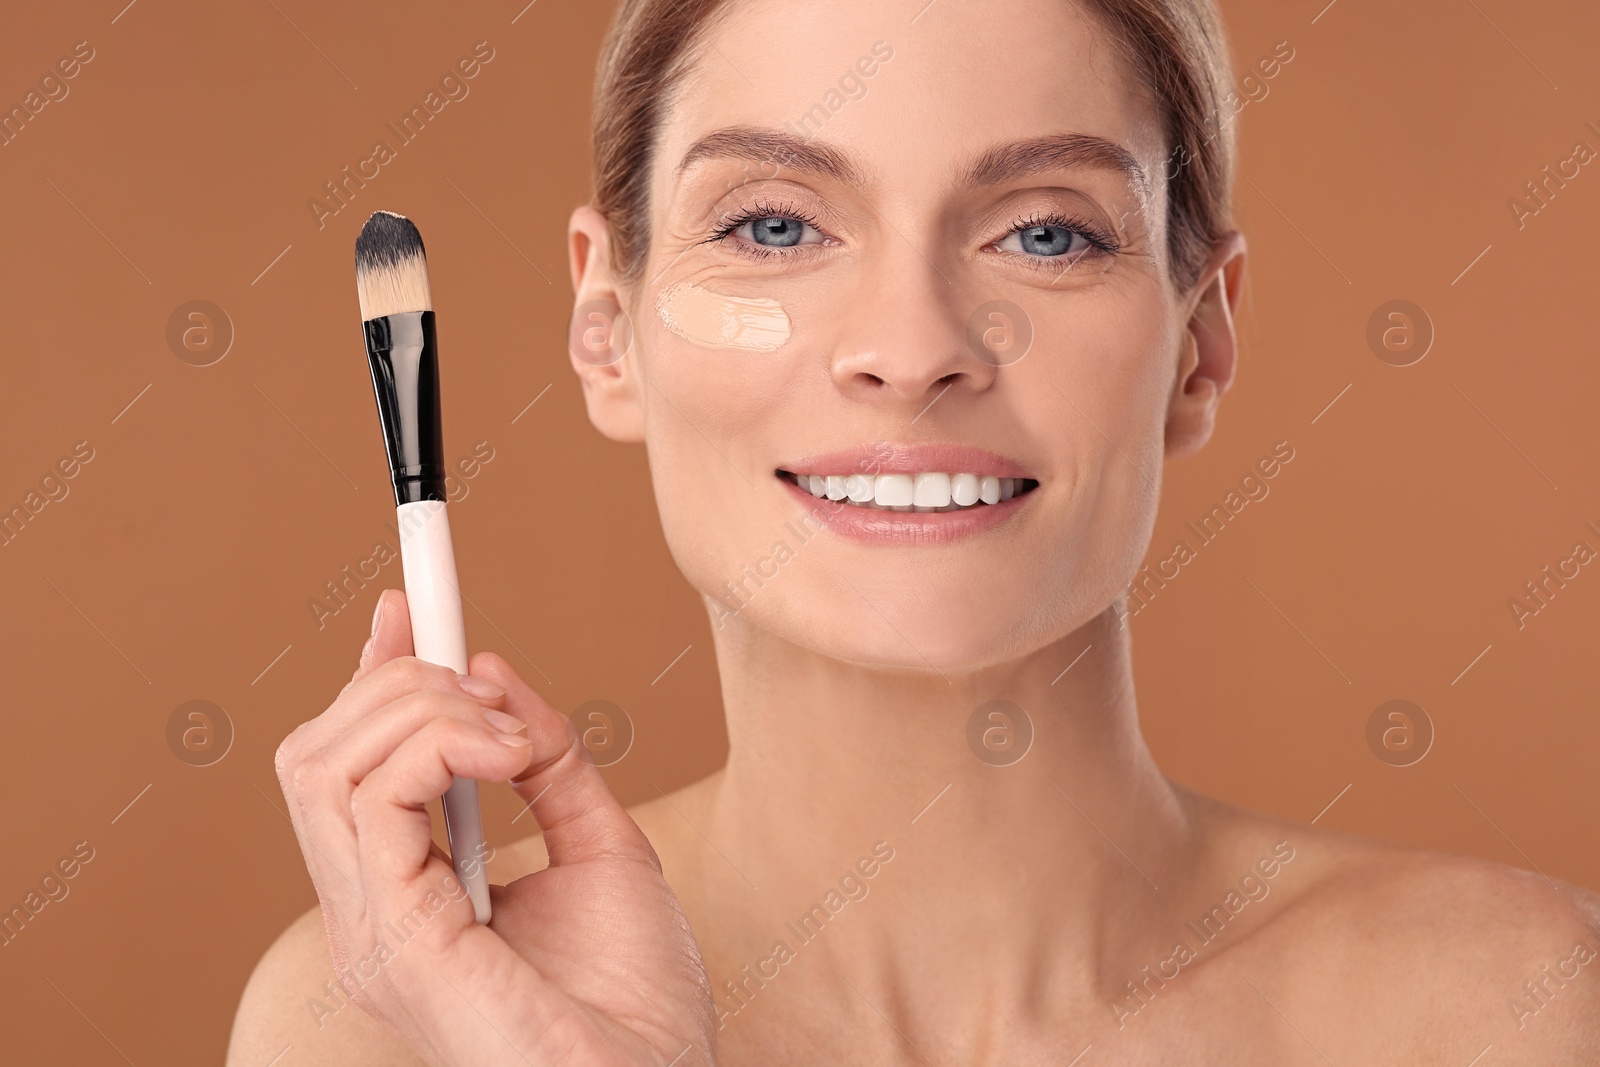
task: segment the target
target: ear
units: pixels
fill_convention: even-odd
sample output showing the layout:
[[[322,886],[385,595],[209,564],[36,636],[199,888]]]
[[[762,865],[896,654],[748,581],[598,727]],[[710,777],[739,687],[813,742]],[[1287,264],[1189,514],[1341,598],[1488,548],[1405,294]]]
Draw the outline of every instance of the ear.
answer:
[[[1168,458],[1179,458],[1196,452],[1210,438],[1220,399],[1232,383],[1237,363],[1237,338],[1233,319],[1242,287],[1246,250],[1245,238],[1234,230],[1218,241],[1189,299],[1189,310],[1165,426],[1165,451]]]
[[[604,216],[590,205],[576,207],[569,220],[568,238],[570,271],[575,292],[575,305],[569,328],[569,356],[584,390],[588,417],[602,435],[622,443],[643,441],[643,411],[640,394],[634,325],[628,315],[628,296],[618,288],[610,262],[609,224]]]

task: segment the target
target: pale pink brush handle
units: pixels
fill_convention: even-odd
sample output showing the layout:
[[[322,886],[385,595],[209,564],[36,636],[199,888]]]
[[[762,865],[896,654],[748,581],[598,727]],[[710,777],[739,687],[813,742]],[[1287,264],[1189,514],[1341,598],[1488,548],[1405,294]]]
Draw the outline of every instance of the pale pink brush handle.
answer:
[[[415,656],[466,674],[468,665],[462,606],[445,503],[437,499],[402,503],[397,509],[403,567]],[[479,923],[489,922],[490,904],[485,866],[486,850],[475,780],[457,777],[442,798],[454,871],[468,890]]]

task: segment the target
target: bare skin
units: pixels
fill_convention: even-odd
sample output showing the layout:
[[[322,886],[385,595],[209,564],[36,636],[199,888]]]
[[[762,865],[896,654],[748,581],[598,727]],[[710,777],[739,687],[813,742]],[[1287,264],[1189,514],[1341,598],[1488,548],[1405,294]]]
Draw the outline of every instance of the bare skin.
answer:
[[[638,280],[620,278],[607,260],[607,220],[587,207],[573,212],[569,243],[576,303],[612,299],[633,316],[634,349],[613,363],[574,362],[596,428],[647,448],[665,535],[681,570],[708,602],[730,736],[729,764],[714,776],[622,814],[548,708],[498,656],[475,656],[471,670],[507,692],[473,697],[412,661],[401,595],[385,593],[385,617],[347,691],[280,750],[280,773],[323,906],[297,922],[262,960],[240,1007],[229,1062],[342,1064],[503,1062],[512,1044],[529,1063],[862,1063],[1382,1064],[1523,1064],[1586,1064],[1600,1059],[1600,963],[1574,950],[1600,951],[1600,900],[1586,891],[1492,864],[1387,846],[1234,809],[1188,792],[1162,776],[1139,735],[1129,639],[1118,597],[1147,551],[1163,463],[1203,446],[1234,374],[1244,238],[1228,234],[1193,289],[1174,289],[1167,267],[1165,150],[1150,102],[1085,15],[1060,0],[943,1],[916,22],[892,0],[785,5],[749,0],[718,25],[664,119],[651,178],[651,250]],[[970,443],[1015,458],[1040,484],[1006,525],[945,545],[867,545],[824,530],[733,612],[723,583],[763,555],[802,509],[773,471],[805,455],[878,441]],[[489,870],[500,891],[493,925],[475,930],[465,901],[451,901],[349,1006],[318,1020],[306,1001],[373,944],[377,923],[447,872],[417,817],[422,799],[452,772],[503,778],[536,769],[516,787],[546,834],[500,848]],[[882,39],[894,53],[809,143],[831,145],[866,181],[712,155],[677,171],[690,146],[715,129],[792,124]],[[794,330],[785,346],[760,354],[695,346],[654,316],[656,294],[681,281],[782,303]],[[1083,163],[971,183],[972,163],[998,143],[1072,132],[1115,141],[1141,164],[1147,183]],[[1036,335],[1027,358],[1000,368],[975,356],[963,335],[971,308],[998,297],[1025,308]],[[1004,767],[977,759],[965,740],[974,708],[999,697],[1026,708],[1035,730],[1027,757]],[[1055,258],[1017,244],[1044,217],[1078,219],[1117,239],[1105,255],[1064,225],[1070,251]],[[749,211],[805,226],[800,245],[764,250],[748,222],[707,241],[708,226]],[[528,725],[528,752],[499,742],[485,706]]]

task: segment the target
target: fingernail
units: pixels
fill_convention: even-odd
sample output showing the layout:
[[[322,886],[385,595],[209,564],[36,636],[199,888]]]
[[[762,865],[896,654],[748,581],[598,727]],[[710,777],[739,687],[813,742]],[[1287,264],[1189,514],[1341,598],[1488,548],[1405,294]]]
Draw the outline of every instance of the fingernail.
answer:
[[[501,687],[490,681],[467,674],[458,674],[458,683],[464,691],[473,696],[484,698],[490,698],[504,695],[506,691]]]
[[[383,609],[384,599],[381,593],[380,594],[374,612],[372,620],[371,634],[375,636],[379,628]]]
[[[492,709],[484,709],[484,713],[487,720],[495,729],[504,733],[516,735],[526,735],[528,731],[528,725],[514,716]]]
[[[513,747],[531,747],[532,743],[531,739],[525,736],[497,732],[493,735],[498,740],[507,745]]]

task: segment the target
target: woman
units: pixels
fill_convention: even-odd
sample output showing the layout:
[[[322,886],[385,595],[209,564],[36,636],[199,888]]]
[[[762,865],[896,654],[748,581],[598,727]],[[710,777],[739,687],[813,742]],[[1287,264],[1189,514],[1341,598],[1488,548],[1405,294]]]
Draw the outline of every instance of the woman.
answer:
[[[1600,1062],[1600,905],[1592,894],[1490,864],[1381,845],[1233,809],[1185,791],[1160,774],[1139,735],[1122,594],[1148,548],[1163,461],[1202,447],[1233,375],[1245,242],[1228,224],[1233,151],[1224,39],[1207,0],[840,0],[799,5],[759,0],[629,0],[603,57],[596,113],[596,201],[572,213],[569,250],[580,326],[596,308],[623,308],[630,325],[573,354],[593,424],[610,438],[646,444],[666,540],[711,617],[730,738],[728,766],[707,780],[623,812],[565,724],[500,657],[479,653],[465,677],[411,659],[403,595],[386,592],[355,678],[330,707],[283,742],[278,768],[321,902],[268,952],[245,994],[229,1062],[485,1064],[894,1063],[1359,1064]],[[544,833],[496,854],[493,924],[478,928],[421,809],[455,774],[511,780]]]

